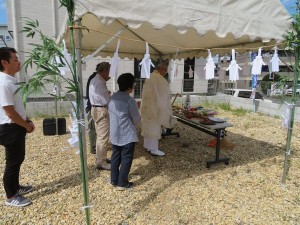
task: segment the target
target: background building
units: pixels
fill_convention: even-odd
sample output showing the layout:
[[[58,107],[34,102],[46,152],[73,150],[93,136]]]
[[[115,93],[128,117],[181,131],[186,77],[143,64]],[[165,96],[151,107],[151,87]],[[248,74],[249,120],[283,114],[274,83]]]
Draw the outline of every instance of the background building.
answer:
[[[0,24],[0,47],[13,47],[13,41],[11,32],[8,30],[8,26],[4,24]]]

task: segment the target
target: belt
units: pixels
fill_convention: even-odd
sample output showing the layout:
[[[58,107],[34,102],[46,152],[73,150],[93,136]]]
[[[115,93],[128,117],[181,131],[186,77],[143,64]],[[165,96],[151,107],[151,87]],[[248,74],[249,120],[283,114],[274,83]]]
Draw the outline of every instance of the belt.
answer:
[[[99,107],[103,108],[107,107],[107,105],[101,106],[103,105],[92,105],[92,107]]]

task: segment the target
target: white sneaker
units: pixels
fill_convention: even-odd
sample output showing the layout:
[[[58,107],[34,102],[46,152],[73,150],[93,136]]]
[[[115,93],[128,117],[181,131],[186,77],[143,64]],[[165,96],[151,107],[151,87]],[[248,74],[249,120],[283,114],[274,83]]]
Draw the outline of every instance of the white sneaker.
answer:
[[[26,198],[21,195],[17,195],[11,198],[6,200],[5,204],[8,206],[23,207],[31,204],[31,201],[30,200]]]
[[[157,149],[155,150],[151,150],[151,154],[153,155],[160,156],[164,156],[165,154],[165,153]]]

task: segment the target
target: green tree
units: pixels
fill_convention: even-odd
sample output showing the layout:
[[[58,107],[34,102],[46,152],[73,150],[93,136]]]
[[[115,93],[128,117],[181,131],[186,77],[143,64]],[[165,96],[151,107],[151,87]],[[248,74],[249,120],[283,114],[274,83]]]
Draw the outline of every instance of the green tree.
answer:
[[[276,74],[274,74],[274,78],[272,79],[269,78],[269,75],[265,75],[262,79],[260,84],[262,92],[265,94],[267,94],[267,90],[272,88],[271,87],[271,86],[273,82],[278,82],[282,80],[282,77],[280,75]]]

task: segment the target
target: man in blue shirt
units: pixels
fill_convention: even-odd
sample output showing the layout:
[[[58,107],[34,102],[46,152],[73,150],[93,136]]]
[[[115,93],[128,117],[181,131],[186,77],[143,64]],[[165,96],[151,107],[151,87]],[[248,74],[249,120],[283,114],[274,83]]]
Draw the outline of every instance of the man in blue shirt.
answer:
[[[137,104],[134,98],[129,95],[134,89],[135,78],[131,73],[126,73],[119,76],[117,82],[119,86],[119,91],[113,94],[111,97],[108,108],[109,108],[110,122],[110,140],[112,144],[111,171],[111,185],[118,186],[118,190],[124,190],[132,187],[133,183],[128,181],[128,177],[132,163],[133,159],[135,144],[138,140],[135,124],[141,121],[141,117],[138,108]]]

